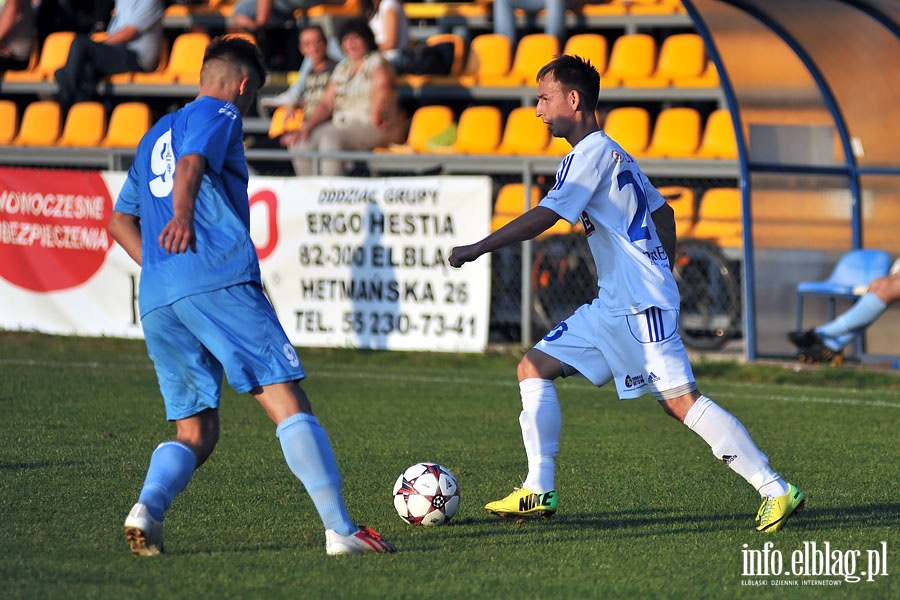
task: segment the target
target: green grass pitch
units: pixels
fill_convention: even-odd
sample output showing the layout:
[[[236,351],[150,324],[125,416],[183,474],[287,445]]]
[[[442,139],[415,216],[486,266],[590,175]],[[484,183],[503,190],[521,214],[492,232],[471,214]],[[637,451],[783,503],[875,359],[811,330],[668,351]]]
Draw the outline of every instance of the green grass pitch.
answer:
[[[700,438],[662,413],[651,397],[620,403],[611,387],[598,390],[581,380],[559,382],[564,430],[556,477],[561,510],[551,521],[503,522],[483,511],[484,503],[507,494],[526,474],[517,416],[520,408],[515,378],[516,351],[469,355],[300,349],[308,377],[304,385],[332,441],[342,471],[346,500],[352,517],[379,530],[400,549],[394,556],[326,557],[322,527],[307,495],[285,465],[271,424],[253,400],[226,388],[221,412],[223,433],[217,451],[174,504],[165,521],[167,555],[149,560],[130,556],[121,525],[141,486],[149,454],[175,430],[165,420],[154,374],[141,341],[74,338],[0,332],[0,582],[3,598],[614,598],[900,598],[900,497],[898,493],[900,377],[849,367],[805,370],[701,361],[694,365],[700,389],[742,420],[777,470],[808,493],[807,505],[779,534],[761,535],[752,530],[758,498],[746,483],[716,460]],[[461,485],[461,508],[449,526],[430,528],[412,527],[399,520],[390,501],[393,482],[406,467],[419,461],[437,461],[452,470]],[[821,551],[828,545],[830,566],[860,575],[875,556],[879,573],[854,582],[840,576],[784,576],[794,556],[812,543]],[[767,566],[783,558],[781,576],[747,574],[749,556],[758,570],[768,541]]]

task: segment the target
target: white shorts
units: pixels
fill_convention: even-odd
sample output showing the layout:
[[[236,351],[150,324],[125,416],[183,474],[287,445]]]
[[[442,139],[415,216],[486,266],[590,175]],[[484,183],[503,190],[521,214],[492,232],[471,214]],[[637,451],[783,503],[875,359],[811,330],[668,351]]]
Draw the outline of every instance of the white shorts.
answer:
[[[592,303],[579,307],[574,314],[559,324],[536,344],[535,348],[572,367],[596,386],[602,386],[614,378],[619,399],[630,399],[652,392],[659,400],[678,396],[693,389],[695,381],[689,359],[677,329],[679,311],[650,308],[640,314],[619,316],[610,314],[604,310],[599,300],[595,299]]]

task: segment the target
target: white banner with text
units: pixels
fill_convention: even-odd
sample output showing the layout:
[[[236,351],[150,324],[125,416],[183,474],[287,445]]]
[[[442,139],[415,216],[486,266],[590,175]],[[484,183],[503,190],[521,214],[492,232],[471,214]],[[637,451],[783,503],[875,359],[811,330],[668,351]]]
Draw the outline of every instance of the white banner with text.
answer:
[[[333,178],[250,178],[251,233],[258,250],[265,289],[292,342],[298,346],[444,351],[482,351],[487,345],[490,296],[490,261],[488,255],[458,270],[446,263],[452,246],[479,240],[490,231],[491,183],[488,177]],[[111,239],[105,228],[125,173],[2,168],[0,174],[0,328],[93,336],[142,337],[137,308],[139,269]]]

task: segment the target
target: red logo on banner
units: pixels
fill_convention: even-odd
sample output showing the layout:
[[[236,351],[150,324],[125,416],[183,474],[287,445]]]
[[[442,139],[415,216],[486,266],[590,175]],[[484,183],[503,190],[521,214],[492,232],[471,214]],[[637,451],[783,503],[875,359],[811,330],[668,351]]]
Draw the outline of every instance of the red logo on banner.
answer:
[[[37,292],[47,292],[71,288],[84,283],[99,270],[112,243],[106,227],[114,204],[101,173],[88,171],[59,171],[20,169],[0,169],[0,276],[15,285]]]
[[[265,207],[266,215],[265,224],[266,222],[267,238],[262,246],[258,245],[256,247],[258,258],[264,260],[269,257],[277,246],[278,242],[277,201],[277,196],[270,190],[262,190],[255,193],[250,197],[249,202],[252,211],[257,209],[261,206]]]

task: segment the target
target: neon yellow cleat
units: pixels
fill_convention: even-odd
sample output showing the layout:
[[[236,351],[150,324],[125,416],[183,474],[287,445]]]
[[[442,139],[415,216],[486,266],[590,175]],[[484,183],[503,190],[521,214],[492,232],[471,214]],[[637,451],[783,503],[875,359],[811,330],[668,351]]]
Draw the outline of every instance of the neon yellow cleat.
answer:
[[[794,511],[799,509],[805,500],[805,494],[789,482],[787,494],[774,498],[765,498],[758,511],[756,519],[759,523],[756,531],[769,532],[775,532],[780,530],[784,525],[787,519]]]
[[[488,503],[485,508],[489,513],[497,515],[502,518],[539,516],[548,519],[557,511],[558,503],[557,491],[553,490],[541,494],[535,493],[526,488],[517,488],[504,499]]]

